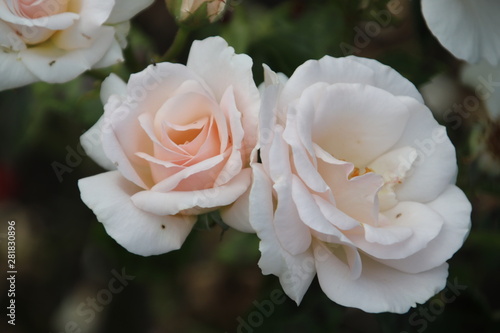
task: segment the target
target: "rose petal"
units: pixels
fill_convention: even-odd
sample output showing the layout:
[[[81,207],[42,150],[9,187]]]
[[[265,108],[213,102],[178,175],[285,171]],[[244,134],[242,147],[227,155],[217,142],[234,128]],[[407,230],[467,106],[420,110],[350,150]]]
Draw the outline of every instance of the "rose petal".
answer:
[[[416,274],[406,274],[377,262],[365,256],[362,256],[362,275],[357,279],[352,279],[351,269],[348,264],[335,255],[322,255],[322,258],[315,257],[318,278],[321,288],[330,299],[343,306],[359,308],[366,312],[374,313],[385,312],[406,313],[411,307],[415,307],[417,303],[423,303],[445,287],[448,273],[448,265],[445,263],[431,270]],[[315,248],[315,252],[320,251],[328,253],[322,244],[318,243]]]
[[[124,96],[126,93],[126,84],[120,77],[113,73],[112,73],[101,83],[100,98],[102,103],[105,105],[111,95],[115,95]]]
[[[348,230],[344,232],[349,239],[360,249],[369,255],[381,259],[398,259],[405,258],[418,252],[425,248],[440,232],[444,222],[442,217],[437,213],[425,205],[414,202],[400,202],[397,206],[383,213],[388,220],[388,224],[373,228],[366,226],[364,234],[357,229]],[[407,229],[411,230],[412,234],[409,238]]]
[[[111,46],[101,59],[92,66],[93,69],[97,69],[104,68],[114,65],[118,64],[124,61],[124,58],[122,53],[122,49],[118,41],[117,40],[113,40]]]
[[[250,175],[251,169],[245,169],[228,183],[222,186],[206,190],[194,191],[171,191],[166,193],[162,193],[151,191],[142,191],[132,196],[132,200],[136,206],[143,210],[156,215],[173,215],[189,209],[192,210],[214,209],[231,204],[241,195],[245,192],[250,184],[251,179]]]
[[[115,0],[84,0],[80,1],[70,1],[68,5],[68,11],[71,12],[79,13],[80,17],[78,21],[76,21],[74,25],[61,31],[52,38],[52,40],[56,46],[62,49],[69,50],[80,48],[88,48],[95,43],[102,33],[102,28],[109,16],[115,4]]]
[[[424,104],[423,98],[413,83],[404,77],[394,69],[379,62],[373,59],[351,56],[347,57],[347,58],[356,62],[364,65],[372,69],[375,74],[373,78],[373,86],[384,90],[396,96],[406,96],[411,97]]]
[[[106,22],[108,24],[115,24],[121,22],[126,21],[130,19],[141,11],[150,6],[155,0],[115,0],[115,4],[111,13],[109,17]]]
[[[29,48],[20,52],[20,57],[30,71],[37,76],[40,80],[51,83],[62,83],[74,79],[85,71],[90,69],[107,53],[114,38],[114,30],[110,27],[102,27],[99,36],[89,48],[78,49],[69,51],[60,50],[49,42]]]
[[[235,229],[242,232],[251,233],[256,233],[250,223],[250,193],[251,187],[249,187],[246,192],[239,197],[233,204],[227,206],[220,209],[220,214],[222,219],[226,224]]]
[[[80,15],[75,12],[68,11],[68,12],[33,19],[18,16],[13,14],[7,6],[5,1],[0,1],[0,20],[21,26],[32,27],[40,27],[49,29],[54,30],[62,30],[66,29],[71,26],[74,22],[80,18]]]
[[[130,252],[145,256],[160,254],[179,249],[196,221],[196,216],[159,216],[150,214],[139,209],[132,203],[131,196],[142,189],[124,179],[117,171],[113,171],[82,179],[79,182],[82,199],[95,213],[99,221],[103,223],[107,233]]]
[[[440,265],[451,257],[462,245],[470,230],[471,220],[470,222],[471,205],[462,191],[452,184],[437,198],[426,205],[441,215],[444,222],[443,226],[439,234],[422,250],[412,255],[402,259],[396,260],[380,260],[381,263],[388,265],[396,269],[409,273],[419,273],[431,269]]]
[[[187,63],[187,67],[199,74],[212,90],[217,101],[221,100],[228,87],[233,86],[236,104],[242,115],[242,124],[246,134],[244,139],[246,147],[255,147],[257,140],[256,131],[258,120],[258,113],[260,105],[260,95],[253,79],[252,70],[252,61],[250,57],[244,54],[235,54],[233,48],[228,46],[227,42],[223,39],[219,37],[210,37],[200,41],[194,41],[192,45]],[[210,61],[210,66],[206,66],[208,58]]]
[[[86,153],[90,157],[100,166],[105,169],[110,170],[116,170],[116,166],[106,155],[103,149],[102,144],[102,134],[104,122],[104,117],[101,117],[93,126],[80,137],[80,142]]]
[[[300,111],[297,115],[297,122],[302,124],[301,128],[307,126],[301,122],[306,122],[310,128],[314,128],[311,139],[322,148],[336,158],[345,160],[360,168],[365,166],[371,161],[385,152],[398,141],[405,129],[409,116],[408,107],[392,95],[380,89],[359,84],[336,84],[328,87],[316,85],[305,91],[297,107]]]
[[[15,53],[7,53],[0,51],[0,73],[2,73],[2,77],[0,80],[0,91],[15,88],[38,81],[38,78],[30,71],[28,69],[22,61],[20,61],[19,56]]]
[[[329,56],[325,56],[319,60],[308,60],[297,68],[285,85],[280,100],[280,108],[284,107],[294,100],[300,97],[305,89],[316,83],[322,82],[327,84],[342,83],[357,83],[362,82],[367,85],[372,85],[375,83],[374,72],[372,69],[365,65],[353,60],[353,58],[334,58]]]
[[[402,102],[406,104],[411,111],[409,120],[403,134],[398,142],[392,149],[410,146],[418,152],[418,158],[412,163],[413,167],[405,178],[403,184],[397,186],[395,190],[399,201],[410,201],[425,202],[433,200],[447,188],[449,184],[454,182],[457,172],[457,167],[455,153],[455,148],[447,136],[445,128],[439,125],[432,115],[431,111],[424,105],[411,98],[400,98]],[[408,156],[408,159],[401,160],[402,164],[410,164],[412,156]]]

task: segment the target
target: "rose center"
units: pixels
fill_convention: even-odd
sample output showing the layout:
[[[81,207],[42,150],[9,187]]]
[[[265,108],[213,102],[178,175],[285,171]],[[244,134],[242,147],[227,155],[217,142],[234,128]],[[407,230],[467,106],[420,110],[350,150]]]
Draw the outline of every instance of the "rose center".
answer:
[[[66,11],[70,0],[6,0],[6,5],[14,15],[21,17],[33,19],[49,16],[55,15]]]

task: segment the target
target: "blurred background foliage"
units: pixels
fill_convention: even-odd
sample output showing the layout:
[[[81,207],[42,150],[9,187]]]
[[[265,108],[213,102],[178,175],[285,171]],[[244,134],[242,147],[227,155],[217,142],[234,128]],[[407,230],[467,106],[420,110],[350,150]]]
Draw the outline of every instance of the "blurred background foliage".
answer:
[[[0,304],[3,309],[7,307],[5,262],[7,257],[5,241],[6,221],[15,220],[17,231],[17,255],[16,326],[7,325],[4,317],[0,322],[0,332],[130,332],[153,333],[182,332],[338,332],[345,333],[380,332],[500,332],[500,230],[499,125],[491,121],[482,109],[465,118],[458,127],[446,122],[442,108],[431,106],[438,120],[448,128],[448,133],[456,147],[459,167],[458,183],[473,204],[472,231],[463,247],[450,261],[449,282],[463,286],[454,299],[443,307],[442,294],[406,314],[371,314],[337,305],[328,299],[314,281],[300,306],[282,296],[275,302],[282,289],[276,276],[262,276],[258,265],[258,239],[253,236],[198,223],[181,250],[159,256],[141,257],[129,253],[108,236],[93,214],[80,200],[77,180],[103,171],[81,149],[78,138],[103,114],[99,93],[101,79],[113,71],[125,79],[133,72],[140,71],[164,53],[172,42],[177,29],[163,2],[157,2],[134,19],[124,63],[102,71],[91,72],[66,84],[54,85],[40,83],[0,93],[0,239],[1,243]],[[427,29],[420,12],[419,1],[388,0],[273,1],[227,0],[229,8],[221,21],[191,32],[189,41],[220,34],[240,53],[248,53],[254,60],[254,76],[259,84],[262,80],[262,63],[290,76],[296,67],[309,59],[318,59],[325,55],[342,56],[352,54],[376,59],[396,69],[421,89],[436,75],[445,75],[453,80],[456,93],[445,110],[474,92],[459,84],[459,71],[463,64],[444,50]],[[135,278],[88,322],[77,311],[78,307],[107,287],[114,270],[120,273],[123,269]],[[387,17],[380,16],[396,3],[398,12]],[[185,63],[189,42],[176,60]],[[65,165],[64,171],[57,176],[55,165]],[[489,156],[487,164],[479,162],[483,156]]]

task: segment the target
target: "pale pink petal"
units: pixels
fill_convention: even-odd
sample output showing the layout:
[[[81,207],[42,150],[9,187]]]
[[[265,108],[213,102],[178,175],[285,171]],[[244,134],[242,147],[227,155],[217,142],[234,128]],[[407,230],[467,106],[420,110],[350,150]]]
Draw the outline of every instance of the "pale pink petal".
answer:
[[[319,160],[318,163],[318,172],[322,175],[324,180],[329,187],[335,199],[336,207],[341,211],[360,222],[374,225],[378,225],[378,202],[377,193],[383,184],[383,180],[381,176],[371,172],[349,179],[349,175],[353,169],[353,166],[349,164],[334,164]]]
[[[407,274],[384,265],[362,255],[362,275],[358,278],[353,280],[350,266],[341,258],[347,256],[339,250],[329,255],[324,245],[317,243],[315,250],[326,254],[320,257],[315,255],[318,279],[322,289],[329,298],[340,305],[359,308],[366,312],[376,313],[387,312],[404,313],[419,303],[423,303],[445,287],[448,273],[448,265],[445,263],[431,270],[416,274]]]
[[[104,152],[111,162],[115,164],[117,168],[126,179],[145,189],[149,188],[153,185],[150,173],[148,162],[137,156],[135,152],[143,152],[151,150],[150,146],[152,142],[147,140],[147,135],[138,124],[137,117],[135,121],[129,117],[134,113],[138,110],[131,108],[133,106],[122,100],[116,95],[112,95],[104,107],[106,112],[103,117],[102,144]]]
[[[258,114],[260,105],[260,95],[253,79],[252,70],[252,61],[250,57],[244,54],[235,54],[233,48],[228,46],[227,42],[219,36],[207,38],[201,41],[194,41],[192,45],[186,66],[201,76],[213,92],[217,101],[221,100],[227,88],[231,86],[233,87],[236,104],[239,110],[242,114],[242,122],[244,130],[246,134],[244,139],[246,147],[255,147],[257,140],[257,135],[252,135],[257,133]],[[208,58],[210,65],[206,66]]]
[[[161,138],[162,142],[155,134],[153,122],[154,122],[153,116],[154,117],[151,113],[143,113],[138,116],[138,120],[142,128],[145,132],[153,144],[153,151],[152,155],[159,159],[166,161],[175,162],[181,164],[190,158],[189,154],[169,139],[166,135]]]
[[[250,193],[251,187],[249,187],[246,192],[239,197],[233,204],[227,206],[220,209],[220,214],[222,219],[226,224],[235,229],[242,232],[251,233],[256,233],[250,223]],[[251,177],[251,174],[248,175]]]
[[[29,18],[21,17],[13,14],[7,6],[5,1],[0,1],[0,20],[21,26],[32,27],[40,27],[49,29],[54,30],[62,30],[66,29],[76,22],[81,16],[74,12],[67,12],[33,19]]]
[[[148,213],[137,208],[131,200],[131,196],[142,190],[122,177],[117,171],[113,171],[86,178],[79,180],[79,186],[82,199],[93,211],[96,215],[98,220],[103,223],[107,233],[130,252],[145,256],[160,254],[179,249],[196,221],[196,216],[159,216]]]
[[[195,164],[188,167],[181,167],[174,169],[176,173],[168,174],[169,177],[155,184],[152,188],[153,191],[166,193],[165,192],[176,190],[181,191],[195,189],[200,190],[213,187],[213,185],[229,156],[229,152],[225,152],[224,154],[217,155]],[[164,162],[160,160],[155,160],[155,163],[160,167],[163,162],[166,167],[175,167],[172,163]],[[152,162],[154,158],[149,158]]]
[[[188,210],[194,211],[197,210],[204,211],[204,209],[214,209],[231,204],[246,191],[251,182],[250,169],[245,169],[228,183],[222,186],[205,190],[193,191],[172,191],[165,193],[150,191],[142,191],[132,196],[132,200],[136,206],[143,210],[156,215],[171,215]]]

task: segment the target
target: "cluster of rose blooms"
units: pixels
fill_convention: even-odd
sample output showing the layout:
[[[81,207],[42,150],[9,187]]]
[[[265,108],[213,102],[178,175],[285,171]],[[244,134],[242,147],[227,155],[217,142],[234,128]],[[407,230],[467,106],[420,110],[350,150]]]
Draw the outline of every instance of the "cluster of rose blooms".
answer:
[[[200,215],[217,212],[225,224],[242,232],[256,233],[260,240],[260,267],[263,273],[277,275],[287,295],[299,304],[316,274],[321,287],[328,297],[339,304],[372,312],[388,311],[402,313],[433,296],[445,286],[448,272],[447,260],[460,248],[470,229],[470,204],[463,192],[454,185],[457,172],[455,150],[443,127],[433,117],[414,85],[391,68],[374,60],[352,56],[343,58],[324,57],[301,64],[289,78],[264,65],[264,82],[258,87],[252,76],[252,58],[236,53],[220,36],[193,42],[186,65],[165,62],[154,64],[131,76],[127,83],[112,74],[102,84],[103,117],[82,137],[82,144],[89,156],[108,171],[79,181],[82,200],[92,209],[110,236],[129,251],[143,256],[161,254],[180,248]],[[152,0],[81,0],[19,1],[0,1],[1,90],[37,81],[64,82],[91,68],[105,67],[121,61],[130,17],[150,4]],[[43,8],[51,14],[38,15]]]

